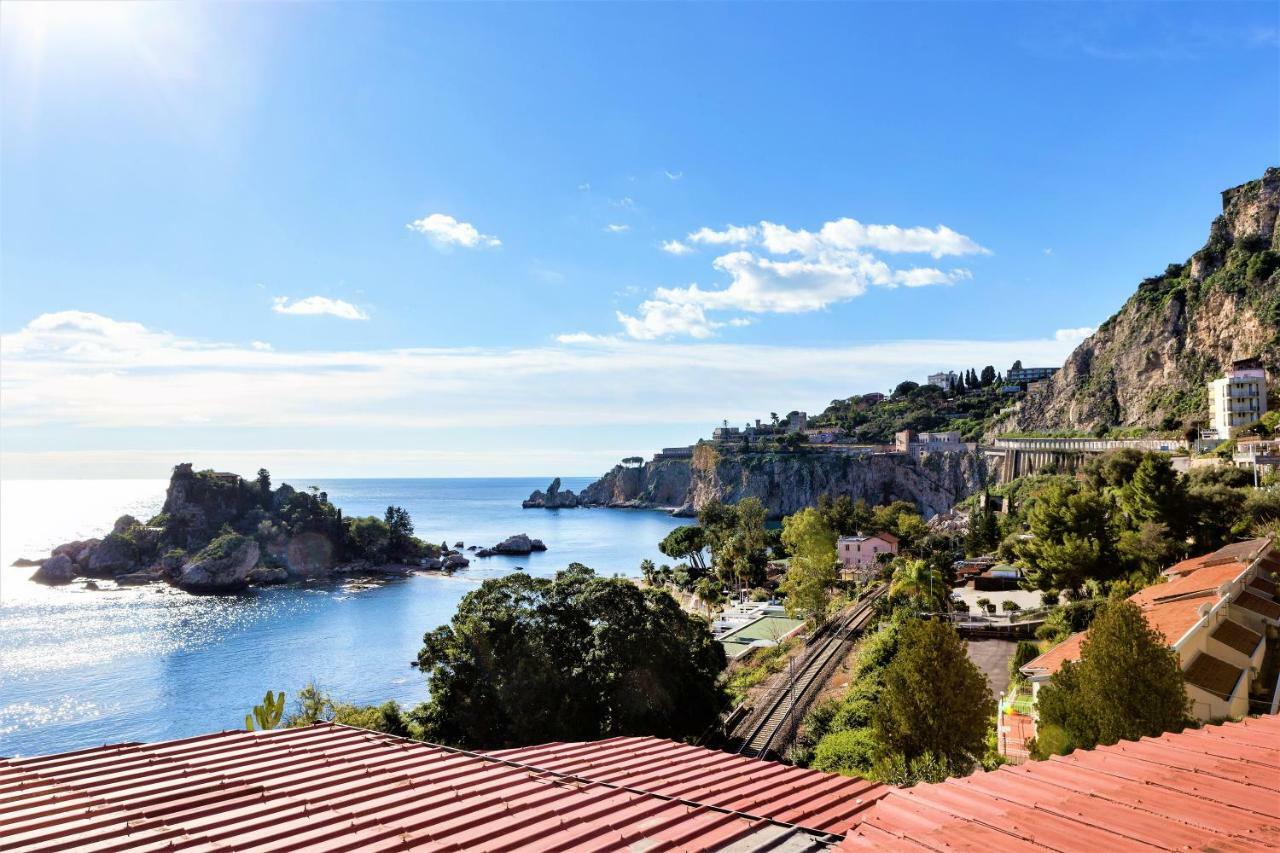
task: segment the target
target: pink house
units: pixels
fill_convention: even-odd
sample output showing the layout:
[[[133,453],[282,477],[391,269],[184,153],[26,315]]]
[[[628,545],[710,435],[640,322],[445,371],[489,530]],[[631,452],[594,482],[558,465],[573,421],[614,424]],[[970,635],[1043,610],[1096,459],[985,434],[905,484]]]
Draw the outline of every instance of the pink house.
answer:
[[[884,532],[869,535],[842,536],[837,539],[837,555],[842,567],[842,575],[844,579],[852,579],[859,574],[864,574],[876,567],[878,554],[898,554],[898,540],[896,536]]]

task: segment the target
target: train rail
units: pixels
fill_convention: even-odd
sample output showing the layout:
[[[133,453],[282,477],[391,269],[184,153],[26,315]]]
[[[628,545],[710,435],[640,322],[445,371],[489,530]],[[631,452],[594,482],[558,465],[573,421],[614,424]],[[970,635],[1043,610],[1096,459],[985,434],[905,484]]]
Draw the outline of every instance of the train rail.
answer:
[[[801,660],[791,664],[795,669],[784,685],[778,689],[766,709],[742,740],[738,753],[763,759],[769,756],[779,742],[779,737],[787,728],[799,724],[798,715],[803,713],[846,649],[848,643],[864,629],[873,617],[875,603],[887,588],[884,584],[874,588],[861,598],[817,644],[805,652]]]

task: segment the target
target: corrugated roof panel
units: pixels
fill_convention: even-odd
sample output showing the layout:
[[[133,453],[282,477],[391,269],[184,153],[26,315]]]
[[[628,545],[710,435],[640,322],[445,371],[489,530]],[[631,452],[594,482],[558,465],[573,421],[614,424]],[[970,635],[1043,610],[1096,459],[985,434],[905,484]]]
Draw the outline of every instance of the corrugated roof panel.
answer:
[[[750,814],[759,815],[825,832],[841,832],[856,821],[857,814],[887,790],[885,786],[854,777],[838,776],[652,738],[616,738],[588,743],[556,743],[487,753],[532,767],[583,778],[626,785],[633,789],[694,800]]]
[[[940,783],[893,790],[868,808],[841,845],[841,850],[908,849],[999,851],[1022,849],[1087,850],[1101,853],[1125,849],[1280,850],[1280,717],[1270,716],[1109,746]]]
[[[0,761],[0,823],[5,829],[3,848],[42,850],[349,850],[583,848],[712,849],[732,845],[749,850],[754,835],[768,830],[759,845],[785,840],[790,849],[804,849],[825,837],[769,818],[523,766],[517,763],[334,725],[318,725],[311,728],[252,733],[234,732],[151,745],[122,745],[64,755]],[[691,750],[690,758],[710,751],[655,741],[649,748]]]

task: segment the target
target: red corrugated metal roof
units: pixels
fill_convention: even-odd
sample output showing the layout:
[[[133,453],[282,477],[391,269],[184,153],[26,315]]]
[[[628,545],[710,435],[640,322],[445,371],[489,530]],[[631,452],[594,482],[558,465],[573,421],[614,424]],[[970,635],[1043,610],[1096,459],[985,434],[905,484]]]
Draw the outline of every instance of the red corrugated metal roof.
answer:
[[[822,832],[844,833],[862,810],[889,791],[886,786],[857,778],[819,772],[648,737],[623,737],[588,743],[557,743],[487,753],[529,766],[597,781],[769,817]]]
[[[469,753],[331,724],[254,733],[235,731],[155,744],[124,744],[58,755],[0,761],[0,849],[126,851],[167,850],[502,850],[521,849],[680,850],[817,849],[834,839],[763,815],[627,787],[624,782],[604,782],[526,766],[512,760]]]
[[[840,850],[1091,850],[1102,851],[1168,849],[1256,850],[1280,848],[1280,717],[1270,716],[1103,747],[936,784],[894,790],[870,806],[842,844]]]

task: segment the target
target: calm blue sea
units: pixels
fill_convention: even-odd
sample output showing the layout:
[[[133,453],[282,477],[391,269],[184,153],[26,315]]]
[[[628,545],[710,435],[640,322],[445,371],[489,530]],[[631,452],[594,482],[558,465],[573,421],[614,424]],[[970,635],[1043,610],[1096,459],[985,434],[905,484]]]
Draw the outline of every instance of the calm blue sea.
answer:
[[[344,584],[256,590],[234,597],[196,597],[161,586],[103,591],[44,587],[27,581],[32,570],[9,566],[19,556],[41,557],[59,542],[101,534],[124,512],[147,519],[163,503],[164,481],[0,481],[0,755],[40,754],[122,741],[165,739],[242,726],[245,713],[269,688],[293,694],[310,679],[347,701],[366,703],[393,698],[410,705],[426,699],[425,680],[411,667],[425,632],[449,620],[462,596],[485,579],[502,576],[521,566],[536,575],[549,575],[575,560],[606,574],[635,575],[642,558],[663,559],[655,546],[679,521],[659,512],[594,509],[522,510],[519,502],[548,479],[289,480],[296,487],[318,486],[349,515],[381,514],[390,503],[410,511],[418,534],[429,541],[489,545],[520,531],[544,540],[549,551],[524,557],[479,559],[451,578],[418,576],[362,590]],[[578,490],[590,480],[565,478],[564,487]]]

